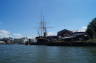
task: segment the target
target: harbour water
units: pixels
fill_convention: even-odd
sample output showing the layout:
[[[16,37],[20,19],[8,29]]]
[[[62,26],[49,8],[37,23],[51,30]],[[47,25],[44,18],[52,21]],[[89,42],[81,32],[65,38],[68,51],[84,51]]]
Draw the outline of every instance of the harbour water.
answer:
[[[67,47],[61,46],[39,46],[27,45],[29,46],[23,45],[0,45],[0,63],[96,63],[96,47],[71,47],[65,46]]]

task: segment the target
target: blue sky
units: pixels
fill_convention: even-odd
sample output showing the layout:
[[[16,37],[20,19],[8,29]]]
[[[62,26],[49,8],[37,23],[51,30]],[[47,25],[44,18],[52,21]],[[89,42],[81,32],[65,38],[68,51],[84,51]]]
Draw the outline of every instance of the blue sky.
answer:
[[[34,35],[35,36],[37,35],[37,31],[40,20],[41,12],[43,12],[43,14],[45,17],[45,21],[47,21],[47,25],[53,28],[49,28],[48,31],[48,32],[55,33],[63,29],[76,30],[78,30],[82,28],[82,27],[86,27],[91,20],[96,17],[96,0],[0,0],[0,29],[6,30],[12,33],[16,34],[20,34],[30,36]]]

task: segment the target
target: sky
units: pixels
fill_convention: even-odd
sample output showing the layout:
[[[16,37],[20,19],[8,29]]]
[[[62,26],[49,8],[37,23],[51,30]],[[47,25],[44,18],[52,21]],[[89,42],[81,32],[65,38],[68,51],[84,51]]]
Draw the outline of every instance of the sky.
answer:
[[[67,29],[75,31],[76,30],[85,30],[87,26],[92,19],[96,17],[96,0],[0,0],[0,32],[1,30],[0,36],[1,36],[3,32],[4,37],[6,35],[14,34],[12,35],[19,37],[25,36],[32,37],[37,36],[37,34],[39,23],[41,19],[41,14],[43,14],[44,18],[47,23],[48,28],[47,30],[50,36],[50,34],[56,35],[57,32],[64,29]]]

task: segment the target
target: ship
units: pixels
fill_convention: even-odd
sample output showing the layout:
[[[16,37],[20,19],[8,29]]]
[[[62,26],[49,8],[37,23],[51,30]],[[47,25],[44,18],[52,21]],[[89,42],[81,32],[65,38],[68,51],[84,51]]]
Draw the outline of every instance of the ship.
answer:
[[[41,16],[40,26],[39,27],[38,36],[36,37],[37,43],[38,44],[46,44],[48,42],[47,35],[47,30],[46,23],[44,19],[44,16]]]

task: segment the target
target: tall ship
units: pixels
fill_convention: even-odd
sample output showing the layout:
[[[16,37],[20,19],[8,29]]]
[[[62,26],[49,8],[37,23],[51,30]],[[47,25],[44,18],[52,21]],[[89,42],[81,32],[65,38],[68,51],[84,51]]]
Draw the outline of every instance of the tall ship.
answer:
[[[47,31],[46,22],[44,20],[44,16],[42,16],[41,19],[39,27],[38,36],[36,38],[38,44],[46,44],[48,42],[47,35]]]

